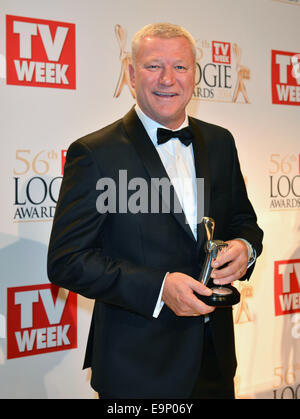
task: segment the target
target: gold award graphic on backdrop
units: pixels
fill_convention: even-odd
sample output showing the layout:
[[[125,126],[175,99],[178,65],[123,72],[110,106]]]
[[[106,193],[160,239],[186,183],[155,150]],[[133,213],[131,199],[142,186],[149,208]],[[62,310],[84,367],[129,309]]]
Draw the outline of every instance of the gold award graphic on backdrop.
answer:
[[[223,102],[244,103],[250,103],[245,84],[245,81],[250,79],[250,69],[241,64],[242,51],[238,44],[220,41],[197,40],[198,48],[198,57],[196,65],[196,84],[193,95],[193,99],[200,100]],[[115,24],[115,31],[120,48],[120,55],[121,67],[120,74],[114,94],[115,99],[119,97],[125,85],[127,85],[133,98],[135,99],[135,92],[130,83],[129,70],[129,64],[131,60],[131,54],[126,50],[127,32],[120,24]]]
[[[235,313],[234,320],[234,324],[240,324],[244,323],[253,322],[254,320],[254,315],[252,314],[247,301],[246,301],[249,297],[253,297],[253,286],[246,284],[240,283],[239,286],[239,291],[241,295],[240,303],[237,306]]]
[[[127,33],[120,24],[115,25],[115,31],[117,39],[119,43],[120,49],[120,53],[121,69],[119,79],[114,93],[114,97],[118,98],[123,88],[126,83],[134,99],[135,97],[135,92],[131,85],[130,81],[129,70],[129,66],[131,59],[131,55],[126,49]]]

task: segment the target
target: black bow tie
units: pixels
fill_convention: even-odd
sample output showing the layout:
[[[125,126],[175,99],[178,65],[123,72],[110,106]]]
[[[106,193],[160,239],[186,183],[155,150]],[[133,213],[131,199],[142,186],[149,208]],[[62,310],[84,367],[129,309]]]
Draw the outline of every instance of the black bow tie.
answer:
[[[158,145],[163,144],[172,138],[178,138],[185,146],[189,146],[191,144],[193,136],[193,133],[190,127],[187,127],[177,131],[174,131],[162,128],[158,128],[157,131],[157,139]]]

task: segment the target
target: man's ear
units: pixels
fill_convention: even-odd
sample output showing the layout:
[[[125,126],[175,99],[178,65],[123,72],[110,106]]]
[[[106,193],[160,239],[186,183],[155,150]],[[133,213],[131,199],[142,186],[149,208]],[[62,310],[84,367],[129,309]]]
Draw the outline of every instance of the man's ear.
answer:
[[[130,81],[133,88],[135,88],[135,73],[134,68],[131,62],[128,66],[129,73],[130,77]]]

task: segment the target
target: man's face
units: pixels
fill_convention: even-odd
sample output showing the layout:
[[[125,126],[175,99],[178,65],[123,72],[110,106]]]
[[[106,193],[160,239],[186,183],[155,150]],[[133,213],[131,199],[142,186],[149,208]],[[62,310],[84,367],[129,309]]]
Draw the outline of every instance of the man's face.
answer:
[[[185,108],[191,98],[195,84],[195,66],[194,57],[191,45],[187,39],[183,37],[179,37],[167,39],[156,37],[146,37],[140,41],[139,47],[136,56],[135,65],[130,67],[130,72],[131,82],[136,91],[137,103],[145,114],[157,122],[173,130],[177,128],[183,123],[185,116]]]

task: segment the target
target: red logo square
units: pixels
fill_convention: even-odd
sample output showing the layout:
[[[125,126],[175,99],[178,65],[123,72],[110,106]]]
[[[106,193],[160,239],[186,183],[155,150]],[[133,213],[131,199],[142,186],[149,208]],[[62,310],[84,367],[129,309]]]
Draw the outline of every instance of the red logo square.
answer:
[[[291,260],[279,261],[274,262],[274,291],[275,313],[276,316],[299,312],[300,312],[300,259]]]
[[[271,69],[272,77],[271,75],[272,91],[272,104],[291,105],[300,105],[300,74],[299,70],[300,64],[299,54],[285,51],[272,50],[271,54]]]
[[[63,150],[61,150],[61,173],[63,176],[64,172],[64,168],[66,160],[67,150],[65,149]]]
[[[213,41],[212,42],[212,61],[213,63],[226,64],[231,64],[231,46],[229,42]]]
[[[7,15],[6,18],[6,40],[7,84],[17,85],[47,87],[69,89],[76,89],[75,40],[75,24]]]
[[[44,353],[69,349],[77,347],[77,295],[64,289],[51,284],[25,286],[7,289],[7,359],[22,357]]]

